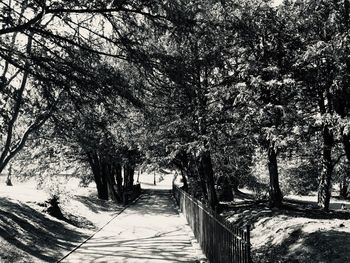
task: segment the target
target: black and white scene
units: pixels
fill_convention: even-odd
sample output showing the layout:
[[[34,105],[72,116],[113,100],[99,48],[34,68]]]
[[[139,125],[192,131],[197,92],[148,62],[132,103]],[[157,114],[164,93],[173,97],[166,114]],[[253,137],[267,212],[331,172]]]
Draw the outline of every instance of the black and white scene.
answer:
[[[350,263],[350,0],[0,0],[0,263],[87,263],[92,262],[123,263]]]

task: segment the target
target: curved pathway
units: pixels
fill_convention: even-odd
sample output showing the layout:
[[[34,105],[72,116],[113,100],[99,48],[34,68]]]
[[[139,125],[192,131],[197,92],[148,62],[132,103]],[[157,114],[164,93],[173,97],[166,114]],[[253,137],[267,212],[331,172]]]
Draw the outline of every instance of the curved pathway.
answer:
[[[190,230],[184,218],[179,216],[169,190],[146,190],[139,200],[128,208],[107,225],[99,232],[61,262],[106,262],[129,263],[136,263],[183,262],[199,262],[197,259],[198,252],[192,245],[190,235]]]

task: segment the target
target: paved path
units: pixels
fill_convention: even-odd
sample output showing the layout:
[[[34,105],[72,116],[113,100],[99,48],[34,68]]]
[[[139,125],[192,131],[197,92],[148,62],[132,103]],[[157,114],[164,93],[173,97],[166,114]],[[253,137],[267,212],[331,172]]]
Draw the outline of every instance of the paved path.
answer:
[[[61,262],[106,262],[129,263],[137,263],[182,262],[196,262],[196,252],[191,243],[189,235],[189,228],[184,218],[179,216],[169,191],[148,190],[135,204],[129,207],[92,238]]]

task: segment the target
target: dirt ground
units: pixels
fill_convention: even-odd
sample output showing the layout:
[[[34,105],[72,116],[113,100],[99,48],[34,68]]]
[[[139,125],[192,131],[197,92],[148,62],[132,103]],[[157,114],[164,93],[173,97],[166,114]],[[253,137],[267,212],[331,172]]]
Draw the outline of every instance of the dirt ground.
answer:
[[[61,204],[62,211],[67,220],[60,221],[46,214],[41,204],[49,197],[47,189],[38,190],[34,181],[22,183],[14,181],[14,186],[7,187],[0,177],[0,262],[55,262],[101,227],[123,208],[111,202],[97,200],[94,184],[86,188],[78,187],[77,179],[57,183],[65,188],[60,190],[62,197]],[[317,198],[315,194],[307,196],[286,196],[283,210],[269,209],[266,202],[255,202],[251,193],[246,192],[246,194],[238,197],[234,202],[225,204],[226,210],[222,213],[228,220],[237,225],[251,224],[251,235],[252,253],[254,262],[350,262],[350,201],[332,197],[330,213],[317,210],[316,203]],[[143,185],[152,189],[154,181],[153,176],[148,176]],[[171,177],[164,179],[156,178],[157,184],[161,181],[164,186],[168,187],[172,181]]]
[[[8,187],[0,180],[0,262],[55,262],[88,237],[123,208],[111,202],[102,201],[97,199],[94,186],[84,188],[78,187],[78,180],[64,179],[66,187],[62,192],[61,209],[66,219],[65,221],[61,221],[54,218],[45,213],[43,205],[49,196],[47,189],[38,190],[36,181],[31,180],[24,183],[14,181],[14,186]]]
[[[269,208],[266,202],[253,202],[252,198],[248,195],[237,198],[235,202],[227,204],[226,210],[223,214],[228,220],[237,225],[251,224],[251,238],[253,262],[306,262],[310,263],[315,262],[350,262],[350,201],[332,198],[331,205],[331,211],[327,212],[320,211],[316,206],[317,196],[314,194],[309,196],[286,196],[283,209],[279,210]]]
[[[123,243],[127,255],[132,244],[140,262],[152,262],[156,260],[170,262],[197,262],[196,257],[204,258],[194,244],[195,240],[187,234],[189,228],[185,231],[185,219],[181,219],[177,214],[174,204],[170,207],[170,199],[164,200],[155,196],[150,196],[140,201],[147,202],[129,211],[134,216],[140,216],[138,224],[143,223],[135,232],[135,222],[125,217],[123,225],[117,224],[120,228],[112,227],[112,231],[106,227],[106,231],[100,230],[106,223],[127,215],[126,210],[121,214],[123,207],[112,202],[99,200],[96,195],[96,189],[93,183],[88,187],[79,187],[79,180],[72,178],[51,178],[41,183],[41,189],[37,189],[38,185],[37,180],[31,180],[24,182],[13,180],[13,186],[5,186],[4,177],[0,178],[0,262],[56,262],[98,231],[91,240],[96,241],[103,232],[109,234],[109,240],[118,238],[124,232],[130,235],[141,235],[140,244],[136,236],[134,241],[122,242],[118,240],[117,244]],[[156,175],[156,185],[154,185],[154,174],[143,174],[140,179],[142,188],[146,188],[150,190],[167,190],[168,195],[172,185],[173,175]],[[48,215],[43,205],[50,195],[49,193],[58,193],[60,197],[60,207],[66,220],[61,221]],[[102,253],[101,246],[95,246],[101,255],[100,260],[104,261],[106,255]],[[159,221],[159,217],[170,224],[162,226]],[[105,244],[107,238],[103,237],[99,242]],[[113,246],[112,242],[106,249],[109,254],[109,249]],[[170,215],[175,219],[169,222]],[[84,258],[83,262],[89,262],[89,259]],[[143,213],[136,213],[140,208]],[[163,229],[164,234],[160,233],[160,229]],[[132,224],[129,228],[123,226]],[[146,233],[139,230],[146,229]],[[146,257],[150,261],[143,261]],[[89,247],[89,241],[85,243]]]

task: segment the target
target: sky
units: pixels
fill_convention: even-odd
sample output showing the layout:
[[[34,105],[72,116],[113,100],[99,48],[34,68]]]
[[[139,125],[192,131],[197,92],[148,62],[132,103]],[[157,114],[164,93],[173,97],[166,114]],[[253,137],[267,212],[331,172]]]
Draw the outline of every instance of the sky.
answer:
[[[274,5],[276,6],[280,4],[282,4],[280,3],[284,0],[274,0]]]

